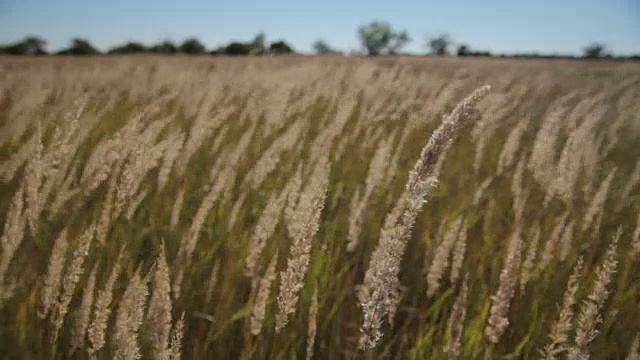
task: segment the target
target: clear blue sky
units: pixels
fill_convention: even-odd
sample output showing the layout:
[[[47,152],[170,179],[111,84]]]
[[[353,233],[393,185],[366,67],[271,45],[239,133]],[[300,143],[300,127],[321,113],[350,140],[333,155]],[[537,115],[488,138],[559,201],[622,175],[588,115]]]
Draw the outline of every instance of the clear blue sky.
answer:
[[[177,42],[194,35],[211,48],[232,40],[251,40],[256,33],[263,30],[267,35],[267,40],[285,39],[299,51],[310,51],[312,42],[321,36],[333,46],[344,50],[359,49],[355,30],[361,24],[377,19],[389,21],[396,29],[406,29],[414,40],[406,50],[423,52],[426,36],[447,32],[458,42],[468,43],[475,49],[488,49],[495,52],[521,52],[537,50],[542,52],[577,53],[589,42],[603,42],[613,52],[619,54],[640,53],[640,0],[488,0],[482,1],[442,0],[438,1],[416,0],[316,0],[312,1],[278,0],[189,0],[179,1],[157,0],[0,0],[0,43],[12,42],[31,34],[38,35],[49,41],[49,50],[56,50],[66,46],[71,38],[76,36],[86,38],[102,50],[131,39],[151,44],[167,38]]]

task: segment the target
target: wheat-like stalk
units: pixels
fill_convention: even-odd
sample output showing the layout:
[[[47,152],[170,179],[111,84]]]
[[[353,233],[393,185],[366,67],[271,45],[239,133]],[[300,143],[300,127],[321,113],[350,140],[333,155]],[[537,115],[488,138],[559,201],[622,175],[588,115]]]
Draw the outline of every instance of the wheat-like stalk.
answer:
[[[453,285],[457,282],[463,263],[467,245],[467,222],[465,221],[461,224],[459,233],[452,253],[451,268],[450,280]]]
[[[147,196],[149,192],[149,188],[145,188],[139,192],[138,193],[135,198],[131,199],[129,203],[127,211],[125,217],[128,221],[132,220],[135,213],[140,206],[143,201]]]
[[[363,319],[359,344],[360,349],[372,349],[377,345],[383,334],[380,329],[384,315],[395,314],[399,297],[398,290],[399,286],[398,275],[403,254],[416,217],[421,210],[425,198],[436,184],[442,162],[451,143],[462,121],[468,119],[474,112],[476,105],[486,94],[491,87],[485,86],[475,91],[456,106],[451,113],[434,132],[426,145],[422,150],[419,158],[409,176],[404,192],[401,196],[395,208],[400,210],[392,211],[385,223],[378,245],[370,260],[363,284],[359,289],[358,297],[363,313]],[[399,213],[403,213],[401,221],[398,217]]]
[[[526,257],[522,265],[520,273],[520,291],[523,292],[525,291],[525,287],[532,275],[535,264],[537,257],[537,250],[540,238],[540,229],[536,228],[534,236],[529,245],[526,255]]]
[[[47,317],[51,308],[57,303],[60,290],[60,286],[62,282],[62,274],[64,269],[65,257],[68,246],[67,235],[67,229],[64,229],[55,240],[53,248],[51,252],[48,268],[40,294],[40,307],[39,316],[43,319]]]
[[[609,189],[614,178],[616,173],[616,168],[614,168],[602,182],[599,187],[590,204],[584,216],[581,230],[584,232],[589,229],[593,222],[594,217],[598,214],[602,213],[607,197],[608,197]],[[600,228],[600,220],[593,227],[594,229],[592,230],[594,235],[598,235]]]
[[[25,170],[25,191],[26,203],[25,214],[27,218],[27,224],[32,235],[35,235],[38,220],[43,204],[43,200],[41,194],[41,188],[45,171],[43,161],[42,124],[38,120],[36,127],[37,140],[32,155],[26,165]]]
[[[277,252],[272,258],[263,277],[260,280],[258,285],[257,292],[254,302],[250,322],[251,334],[255,336],[259,335],[262,329],[262,325],[266,314],[266,309],[271,291],[271,285],[276,276]]]
[[[162,162],[158,174],[157,187],[158,191],[163,190],[169,179],[172,168],[181,151],[184,144],[185,136],[182,131],[173,131],[168,137],[168,145],[163,155]]]
[[[255,277],[255,272],[259,259],[267,244],[267,240],[272,237],[280,218],[281,213],[286,203],[287,198],[294,185],[294,181],[292,178],[282,191],[276,196],[272,196],[267,204],[260,217],[252,235],[251,243],[248,254],[246,258],[246,267],[245,271],[247,276],[251,277]]]
[[[114,330],[113,337],[115,344],[114,359],[140,359],[142,356],[138,336],[138,332],[143,320],[144,310],[148,295],[147,280],[142,278],[139,273],[141,269],[137,269],[129,283],[124,293],[118,308]]]
[[[289,182],[291,189],[287,197],[287,202],[286,206],[284,210],[284,216],[286,225],[289,235],[293,237],[296,232],[296,227],[298,223],[295,219],[296,208],[299,200],[302,186],[303,178],[302,167],[298,166],[296,172]]]
[[[103,290],[98,291],[94,307],[93,318],[88,330],[88,335],[91,345],[88,350],[89,355],[93,356],[104,347],[106,342],[105,338],[108,325],[108,321],[112,311],[111,304],[112,302],[115,283],[120,274],[124,249],[122,249],[113,267]]]
[[[205,298],[205,302],[208,303],[212,302],[213,295],[219,280],[219,276],[220,262],[217,260],[211,268],[211,272],[208,279],[207,288]]]
[[[529,124],[529,117],[524,120],[520,120],[517,124],[511,131],[507,137],[501,152],[499,156],[498,162],[497,175],[501,175],[507,167],[511,166],[514,162],[516,158],[516,154],[519,149],[522,137],[524,136]]]
[[[562,306],[559,317],[553,324],[551,331],[549,335],[550,341],[541,352],[542,358],[549,360],[557,359],[559,355],[568,350],[569,333],[572,328],[572,323],[575,310],[574,309],[577,302],[576,294],[579,288],[579,279],[581,275],[584,262],[582,258],[579,258],[570,276],[563,298]]]
[[[456,243],[460,233],[460,229],[462,225],[462,218],[457,218],[449,227],[436,248],[434,257],[428,271],[426,279],[427,281],[427,296],[432,298],[440,288],[441,284],[441,280],[449,264],[452,251]]]
[[[184,189],[181,189],[178,193],[175,201],[172,207],[171,215],[170,220],[170,224],[169,226],[171,230],[175,229],[179,222],[180,217],[180,213],[184,201],[185,191]]]
[[[558,217],[555,225],[544,246],[542,255],[541,255],[538,268],[541,271],[545,270],[546,268],[551,262],[555,255],[555,251],[556,251],[564,230],[568,218],[570,214],[567,210],[562,216]]]
[[[174,326],[171,339],[170,346],[170,355],[169,360],[181,360],[181,355],[182,343],[184,335],[184,328],[185,324],[184,315],[184,311],[181,316],[177,322]]]
[[[16,192],[13,197],[6,217],[3,233],[0,239],[0,243],[2,250],[0,257],[0,308],[2,308],[4,301],[10,297],[12,293],[11,288],[13,287],[6,284],[5,277],[11,261],[16,251],[22,242],[25,236],[25,230],[27,222],[27,214],[23,213],[24,205],[24,188],[21,186]]]
[[[303,286],[305,276],[309,266],[312,241],[319,227],[319,223],[326,196],[330,166],[327,158],[321,158],[316,165],[308,183],[300,195],[294,218],[295,222],[293,237],[286,269],[280,273],[280,285],[278,299],[278,313],[276,317],[276,332],[280,331],[287,324],[289,316],[294,312],[298,301],[299,292]]]
[[[183,239],[180,243],[178,255],[178,263],[175,268],[176,274],[173,281],[172,287],[173,291],[173,295],[176,299],[180,296],[181,288],[185,270],[190,261],[200,237],[200,232],[208,216],[216,201],[220,196],[227,184],[230,174],[227,172],[221,175],[211,187],[199,206],[188,231],[184,234]]]
[[[640,181],[640,160],[638,160],[631,175],[629,176],[627,181],[620,193],[619,199],[620,199],[616,206],[616,211],[619,211],[622,207],[628,203],[629,196],[633,190]]]
[[[460,288],[458,296],[457,296],[450,316],[448,322],[448,331],[447,342],[444,348],[445,353],[451,358],[457,358],[460,354],[462,347],[462,341],[464,333],[464,323],[466,315],[466,307],[468,287],[468,275],[465,275],[465,277]]]
[[[473,200],[473,204],[474,206],[478,206],[483,197],[484,194],[489,187],[493,182],[495,178],[495,177],[491,176],[484,180],[476,190],[474,194]]]
[[[256,189],[262,184],[269,174],[275,170],[279,164],[283,153],[292,149],[298,141],[302,133],[304,122],[298,121],[292,125],[267,148],[260,158],[246,176],[243,183],[254,189]]]
[[[370,163],[365,184],[364,195],[355,197],[351,207],[349,222],[349,226],[347,251],[352,252],[358,244],[359,239],[369,201],[372,196],[374,191],[379,184],[383,181],[386,174],[385,172],[391,153],[391,148],[393,136],[382,141],[379,145]]]
[[[596,273],[596,278],[594,286],[586,301],[582,305],[577,319],[577,323],[575,339],[573,346],[569,349],[569,360],[581,360],[590,358],[588,345],[594,340],[598,333],[597,327],[603,320],[601,312],[605,302],[610,295],[610,291],[607,287],[611,283],[618,264],[617,257],[617,248],[619,239],[621,235],[621,229],[620,228],[614,237],[606,253],[604,261],[598,269]]]
[[[71,354],[84,347],[87,334],[87,329],[90,321],[91,311],[94,300],[94,293],[96,278],[96,273],[99,265],[95,265],[89,276],[86,286],[83,290],[83,295],[80,307],[77,312],[75,322],[72,331],[72,343]]]
[[[573,220],[567,224],[564,228],[563,233],[560,239],[559,259],[564,262],[567,258],[571,250],[574,237],[575,221]]]
[[[238,199],[235,200],[229,216],[227,222],[227,231],[231,231],[236,223],[242,211],[246,210],[245,205],[245,201],[249,192],[243,192]]]
[[[84,232],[80,237],[78,247],[74,250],[72,259],[69,267],[64,275],[62,283],[62,289],[58,303],[56,305],[56,309],[52,320],[54,327],[51,339],[52,343],[56,341],[62,327],[77,285],[84,272],[84,263],[89,251],[92,241],[95,236],[96,225],[93,222]]]
[[[522,242],[521,230],[517,227],[510,239],[507,257],[500,275],[499,286],[495,294],[491,297],[492,303],[489,317],[485,331],[485,337],[492,343],[497,343],[504,333],[509,325],[509,320],[508,315],[515,289],[518,277],[518,271],[520,267]]]
[[[109,230],[111,226],[113,216],[113,212],[114,200],[116,192],[117,186],[117,173],[112,176],[109,182],[108,187],[107,193],[103,204],[100,215],[100,219],[97,225],[96,233],[97,243],[104,245],[106,242]]]
[[[152,295],[149,302],[149,308],[147,314],[147,319],[149,326],[154,357],[158,359],[168,359],[169,355],[169,342],[172,318],[171,317],[172,306],[169,269],[166,258],[164,241],[162,241],[159,255],[156,261],[152,284]]]

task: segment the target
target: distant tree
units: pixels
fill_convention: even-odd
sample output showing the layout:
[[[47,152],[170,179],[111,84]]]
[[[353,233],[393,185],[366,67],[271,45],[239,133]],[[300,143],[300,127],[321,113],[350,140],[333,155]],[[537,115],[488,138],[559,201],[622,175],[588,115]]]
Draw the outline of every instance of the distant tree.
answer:
[[[394,31],[388,22],[380,21],[374,21],[358,28],[358,33],[359,39],[362,45],[366,50],[369,56],[373,56],[387,53],[391,54],[396,53],[410,41],[409,37],[405,30],[398,33]]]
[[[472,50],[470,46],[466,44],[460,44],[456,52],[457,56],[462,57],[469,57],[473,56],[474,57],[481,56],[490,57],[492,56],[491,52],[484,50],[482,51]]]
[[[173,42],[169,41],[164,41],[161,43],[153,46],[150,50],[152,53],[169,54],[174,54],[178,52],[179,50],[178,48]]]
[[[634,61],[640,60],[640,54],[630,54],[632,55],[620,56],[616,57],[616,59],[627,60],[636,60]]]
[[[389,45],[388,50],[389,54],[398,54],[398,53],[405,45],[411,41],[411,40],[407,32],[403,30],[399,33],[395,34],[392,38]]]
[[[462,56],[467,56],[470,54],[471,50],[469,46],[465,44],[461,44],[458,48],[457,52],[457,56],[464,57]]]
[[[111,49],[106,53],[111,54],[125,54],[146,53],[150,51],[144,44],[133,42],[129,42],[125,44],[115,47]]]
[[[231,55],[249,55],[252,51],[254,49],[252,44],[237,42],[232,42],[222,49],[222,54]]]
[[[269,52],[273,54],[290,54],[295,53],[295,52],[292,47],[282,40],[274,42],[271,43],[269,48]]]
[[[255,54],[262,54],[266,52],[266,34],[263,32],[261,32],[256,35],[251,43],[252,50],[251,52]]]
[[[79,38],[74,38],[71,42],[71,46],[57,53],[63,55],[93,55],[100,54],[100,51],[98,50],[87,40]]]
[[[438,55],[440,56],[449,54],[449,47],[453,44],[451,39],[446,33],[441,35],[428,39],[427,46],[432,54]]]
[[[5,55],[22,55],[21,50],[21,49],[15,46],[18,44],[10,44],[8,45],[4,45],[0,46],[0,54]]]
[[[36,55],[47,54],[45,49],[47,44],[46,40],[35,36],[30,36],[23,40],[22,42],[25,46],[26,53],[32,55]]]
[[[39,37],[31,36],[26,38],[19,42],[5,46],[0,47],[0,54],[21,55],[40,55],[47,54],[46,50],[45,50],[47,42]]]
[[[197,39],[192,37],[187,39],[179,46],[179,50],[181,53],[190,54],[203,54],[207,52],[205,46]]]
[[[313,48],[316,54],[329,54],[338,53],[338,51],[334,50],[327,42],[322,39],[318,39],[312,44],[312,48]]]
[[[585,47],[583,51],[583,57],[588,58],[600,58],[608,56],[605,45],[600,43],[592,43]]]

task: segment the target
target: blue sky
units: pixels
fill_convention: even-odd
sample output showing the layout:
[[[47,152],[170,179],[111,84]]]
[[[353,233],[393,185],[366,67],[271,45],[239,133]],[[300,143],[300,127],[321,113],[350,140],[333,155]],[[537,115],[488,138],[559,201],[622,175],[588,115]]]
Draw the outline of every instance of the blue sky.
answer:
[[[406,29],[414,40],[406,49],[413,52],[424,52],[425,36],[447,33],[459,43],[468,43],[475,49],[487,49],[497,52],[519,52],[534,51],[578,54],[586,44],[594,41],[605,43],[616,54],[640,53],[640,0],[489,0],[481,1],[443,0],[437,1],[415,0],[316,0],[307,2],[298,0],[190,0],[178,1],[156,0],[0,0],[0,43],[10,43],[31,34],[39,35],[49,41],[49,50],[56,50],[66,46],[71,37],[84,37],[103,50],[131,39],[151,44],[167,38],[177,42],[194,35],[211,48],[232,40],[251,40],[256,33],[264,30],[268,40],[285,39],[299,51],[310,51],[312,42],[320,37],[341,50],[360,49],[355,31],[359,25],[377,19],[388,21],[397,29]]]

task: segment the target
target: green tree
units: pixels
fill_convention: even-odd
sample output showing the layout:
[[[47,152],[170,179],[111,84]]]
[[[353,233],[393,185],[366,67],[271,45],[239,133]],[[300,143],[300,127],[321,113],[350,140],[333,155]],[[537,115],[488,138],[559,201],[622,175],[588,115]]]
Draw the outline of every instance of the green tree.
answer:
[[[392,54],[396,53],[410,41],[407,31],[395,32],[388,22],[380,21],[374,21],[358,28],[358,36],[362,45],[370,56],[380,55],[385,53]]]
[[[600,43],[592,43],[585,47],[583,51],[583,57],[588,58],[600,58],[604,57],[609,56],[607,52],[606,47],[604,44]]]
[[[251,43],[252,51],[252,53],[258,54],[262,54],[266,52],[266,34],[263,32],[261,32],[256,35]]]
[[[403,30],[399,33],[395,34],[392,38],[390,43],[388,49],[389,54],[398,54],[401,49],[408,43],[411,41],[411,40],[407,32]]]
[[[23,42],[27,54],[36,55],[45,54],[47,53],[45,49],[47,44],[46,40],[35,36],[30,36],[23,40],[22,44]]]
[[[181,53],[190,54],[203,54],[207,51],[205,46],[197,39],[192,37],[187,39],[179,46],[179,50]]]
[[[457,56],[464,57],[462,56],[467,56],[470,54],[471,50],[469,46],[465,44],[461,44],[458,48],[457,52]]]
[[[177,46],[172,42],[167,40],[159,44],[153,46],[150,50],[152,53],[169,54],[174,54],[178,52],[179,51]]]
[[[449,54],[449,48],[452,44],[451,38],[446,33],[441,35],[428,39],[427,46],[432,54],[441,56]]]
[[[150,50],[143,44],[134,42],[129,42],[125,44],[115,47],[111,49],[106,53],[111,54],[126,54],[145,53]]]
[[[316,54],[327,54],[331,53],[331,48],[325,41],[321,39],[317,39],[312,45],[312,47],[314,50]]]
[[[252,44],[243,43],[239,42],[232,42],[222,49],[222,54],[231,55],[248,55],[252,52],[253,48]]]
[[[295,53],[294,49],[284,41],[280,40],[272,43],[271,44],[269,48],[269,52],[275,54],[290,54]]]
[[[312,48],[313,48],[316,54],[335,54],[340,52],[338,51],[333,49],[326,41],[322,39],[318,39],[312,44]]]
[[[29,36],[21,41],[16,43],[1,47],[0,48],[0,54],[21,55],[38,55],[47,54],[46,50],[45,50],[47,42],[39,37],[33,36]]]
[[[80,38],[74,38],[71,42],[71,46],[68,48],[58,52],[58,54],[65,55],[93,55],[100,54],[100,51],[95,48],[88,40]]]

